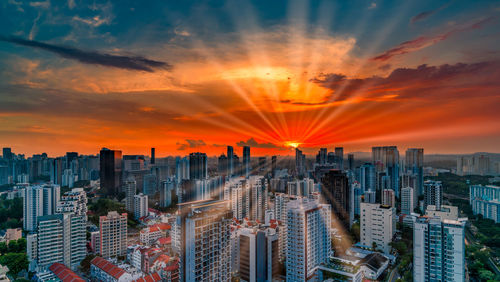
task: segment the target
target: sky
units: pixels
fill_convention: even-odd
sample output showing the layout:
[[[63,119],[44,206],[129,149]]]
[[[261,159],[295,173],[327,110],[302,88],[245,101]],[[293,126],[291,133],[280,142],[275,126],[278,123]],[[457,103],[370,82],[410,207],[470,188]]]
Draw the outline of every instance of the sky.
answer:
[[[93,155],[102,147],[122,150],[126,154],[148,154],[150,147],[155,147],[158,155],[182,155],[197,151],[220,155],[229,144],[241,155],[241,146],[250,145],[254,155],[273,154],[288,155],[296,144],[307,153],[314,153],[321,147],[343,146],[346,151],[369,151],[372,146],[397,145],[402,151],[409,147],[424,147],[426,153],[470,153],[479,151],[500,152],[500,2],[496,1],[222,1],[35,1],[7,0],[0,3],[0,144],[27,155],[44,152],[54,157],[70,150]]]

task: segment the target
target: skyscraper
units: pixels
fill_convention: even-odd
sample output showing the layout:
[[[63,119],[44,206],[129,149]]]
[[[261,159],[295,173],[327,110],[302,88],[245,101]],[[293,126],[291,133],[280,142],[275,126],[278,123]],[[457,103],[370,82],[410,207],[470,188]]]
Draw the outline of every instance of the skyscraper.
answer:
[[[155,154],[155,149],[153,146],[151,149],[151,164],[154,165],[156,161]]]
[[[191,153],[189,156],[189,179],[193,180],[196,179],[206,179],[207,177],[207,155],[204,153],[197,152],[195,153]],[[229,157],[228,160],[229,162]]]
[[[343,147],[335,147],[335,154],[336,162],[338,166],[337,167],[341,170],[345,169],[344,168],[344,158]]]
[[[406,150],[405,161],[405,170],[411,172],[417,176],[417,184],[416,182],[417,187],[414,187],[418,196],[423,194],[423,174],[424,152],[424,148],[410,148]]]
[[[227,146],[227,150],[228,166],[228,175],[231,176],[233,175],[234,171],[234,151],[232,146]]]
[[[348,170],[353,171],[354,171],[354,154],[350,154],[352,153],[348,154],[348,164],[347,166]]]
[[[382,189],[387,188],[394,190],[396,197],[400,198],[399,191],[399,152],[396,146],[385,146],[383,147],[372,147],[372,161],[375,166],[376,173],[385,173],[388,178],[388,187],[383,187],[382,183],[378,180],[382,179],[377,177],[377,190],[381,191]]]
[[[350,194],[348,182],[348,179],[345,173],[340,170],[330,170],[324,176],[321,181],[323,185],[321,191],[321,197],[326,203],[330,204],[337,217],[342,223],[344,226],[348,227],[350,224]]]
[[[438,217],[431,218],[427,217],[419,217],[414,225],[413,242],[413,281],[465,281],[465,221],[450,220],[446,219],[442,220]]]
[[[315,271],[316,267],[325,262],[331,254],[331,239],[330,235],[331,217],[330,205],[321,204],[317,201],[311,199],[303,198],[288,202],[287,207],[287,234],[286,238],[287,242],[286,251],[286,281],[308,281],[314,278]]]
[[[100,152],[100,185],[101,193],[105,194],[109,196],[115,196],[119,192],[121,188],[122,156],[122,152],[117,150],[111,150],[106,148],[102,148]]]
[[[383,251],[384,253],[389,254],[391,248],[390,244],[396,231],[396,209],[390,206],[368,203],[361,203],[360,210],[360,230],[361,244],[368,247],[374,247]]]
[[[8,148],[6,147],[2,149],[2,158],[5,160],[11,160],[13,159],[12,155],[12,151],[11,148]]]
[[[184,158],[176,157],[176,179],[178,184],[184,180],[186,180],[190,179],[190,174],[189,176],[190,171],[190,167],[189,166],[190,162],[188,157],[182,157]]]
[[[180,281],[231,281],[231,247],[230,240],[231,232],[232,212],[227,209],[227,205],[225,201],[216,201],[207,200],[180,204],[174,231],[172,235],[173,240],[173,248],[180,258]]]
[[[275,175],[275,171],[277,168],[277,156],[273,155],[271,158],[271,171],[274,178]]]
[[[372,191],[376,191],[376,179],[375,168],[373,164],[369,163],[365,163],[359,168],[360,174],[359,172],[359,177],[361,188],[363,192]]]
[[[295,167],[297,176],[303,176],[305,173],[305,155],[301,153],[303,152],[297,148],[295,150]]]
[[[243,172],[245,177],[247,177],[250,175],[251,169],[251,162],[250,147],[248,146],[244,146],[243,149]]]
[[[154,174],[151,173],[149,174],[144,175],[143,180],[143,194],[150,196],[154,195],[157,191],[157,176]]]
[[[100,249],[102,257],[106,258],[126,255],[127,245],[127,214],[125,213],[119,214],[115,211],[110,211],[106,216],[102,216],[99,218],[100,234]]]
[[[327,163],[327,148],[320,148],[320,149],[316,158],[316,163],[323,165]]]
[[[436,181],[428,180],[424,182],[424,209],[429,205],[433,205],[437,208],[435,209],[440,211],[443,200],[443,194],[442,185],[440,181]]]

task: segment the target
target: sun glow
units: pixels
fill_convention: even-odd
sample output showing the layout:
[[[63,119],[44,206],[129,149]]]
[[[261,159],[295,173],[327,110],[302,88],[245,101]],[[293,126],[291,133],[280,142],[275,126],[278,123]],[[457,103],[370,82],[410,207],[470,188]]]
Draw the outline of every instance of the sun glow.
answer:
[[[287,147],[297,148],[298,146],[302,144],[303,143],[301,143],[294,141],[287,141],[283,144]]]

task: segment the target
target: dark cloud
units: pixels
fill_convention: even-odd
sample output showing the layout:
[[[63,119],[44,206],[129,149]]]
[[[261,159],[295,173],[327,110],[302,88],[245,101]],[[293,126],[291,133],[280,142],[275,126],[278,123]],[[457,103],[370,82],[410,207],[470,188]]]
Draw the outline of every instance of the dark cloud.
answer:
[[[452,65],[447,64],[439,66],[420,65],[416,68],[400,68],[393,70],[389,76],[385,77],[380,77],[358,78],[350,79],[341,74],[323,74],[311,80],[323,87],[333,90],[332,96],[320,103],[326,104],[331,102],[345,99],[363,92],[363,97],[374,98],[381,97],[388,94],[395,94],[402,98],[407,98],[411,97],[416,98],[428,95],[436,95],[436,97],[443,97],[446,95],[453,95],[458,91],[473,91],[474,87],[482,87],[481,95],[489,95],[487,91],[488,87],[500,87],[500,81],[497,79],[500,74],[500,62],[494,61],[492,62],[484,62],[469,64],[459,63]],[[436,91],[437,89],[450,88],[451,91],[444,92]]]
[[[176,143],[177,147],[178,145],[177,150],[184,150],[188,148],[195,148],[199,147],[206,146],[206,144],[203,140],[199,139],[201,140],[185,139],[186,143],[182,143],[178,142]]]
[[[385,64],[383,65],[378,67],[378,69],[383,71],[387,71],[391,68],[391,64]]]
[[[171,65],[165,62],[152,60],[139,56],[134,56],[114,55],[102,53],[95,51],[87,51],[71,47],[40,42],[38,41],[28,40],[16,37],[10,37],[0,36],[0,40],[23,46],[26,46],[51,52],[67,59],[73,59],[85,64],[91,64],[124,69],[150,72],[154,72],[157,69],[172,69]]]
[[[251,138],[246,141],[240,141],[236,143],[238,147],[249,146],[255,148],[275,148],[273,149],[281,148],[283,147],[281,147],[269,142],[267,143],[259,143],[253,138]]]
[[[418,14],[410,19],[410,23],[414,24],[413,23],[424,20],[438,12],[448,7],[451,3],[452,2],[450,2],[443,5],[436,9],[422,12]]]
[[[401,55],[417,51],[430,46],[447,39],[454,34],[471,30],[476,29],[482,28],[486,24],[494,20],[496,17],[487,17],[489,18],[482,19],[467,25],[463,25],[455,28],[445,33],[433,36],[420,36],[412,40],[407,41],[403,42],[396,46],[372,58],[372,60],[379,61],[386,61],[390,59],[395,56]]]

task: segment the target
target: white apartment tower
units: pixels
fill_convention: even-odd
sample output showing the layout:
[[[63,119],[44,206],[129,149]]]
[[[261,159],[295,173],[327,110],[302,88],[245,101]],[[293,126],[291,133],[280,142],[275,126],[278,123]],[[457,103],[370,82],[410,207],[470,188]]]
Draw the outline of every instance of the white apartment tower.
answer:
[[[37,268],[39,271],[44,270],[56,262],[62,263],[73,270],[77,268],[86,255],[86,220],[84,216],[66,213],[64,214],[58,214],[43,216],[39,218],[37,233]]]
[[[286,281],[309,281],[314,278],[318,266],[326,261],[331,254],[331,239],[330,235],[331,217],[331,207],[325,204],[321,204],[316,200],[304,198],[288,202],[287,207],[287,232],[286,267],[287,271],[286,276]]]
[[[58,185],[48,184],[38,186],[28,186],[24,189],[23,196],[24,200],[23,205],[23,219],[24,229],[28,231],[34,231],[37,229],[38,221],[37,220],[39,216],[50,215],[54,214],[56,211],[56,207],[60,199],[60,188]]]
[[[405,187],[401,189],[401,213],[404,214],[409,215],[413,212],[415,207],[414,204],[414,189],[411,187]]]
[[[141,193],[139,194],[134,196],[134,215],[136,219],[143,217],[148,215],[148,196]]]
[[[432,218],[426,217],[419,217],[414,225],[413,246],[413,281],[465,281],[465,254],[464,233],[465,221],[441,219],[437,217]]]
[[[374,247],[383,251],[384,253],[389,254],[391,248],[389,244],[392,242],[392,239],[396,231],[396,209],[390,206],[368,203],[361,203],[360,212],[361,213],[360,220],[360,230],[361,244],[368,247],[376,246]]]
[[[443,200],[443,190],[442,185],[440,181],[436,181],[428,180],[424,182],[424,209],[429,205],[433,205],[437,208],[435,209],[440,211]]]
[[[107,216],[101,216],[99,220],[100,230],[100,251],[101,255],[105,258],[120,256],[126,255],[127,245],[127,213],[118,214],[115,210],[110,212],[108,212]]]

